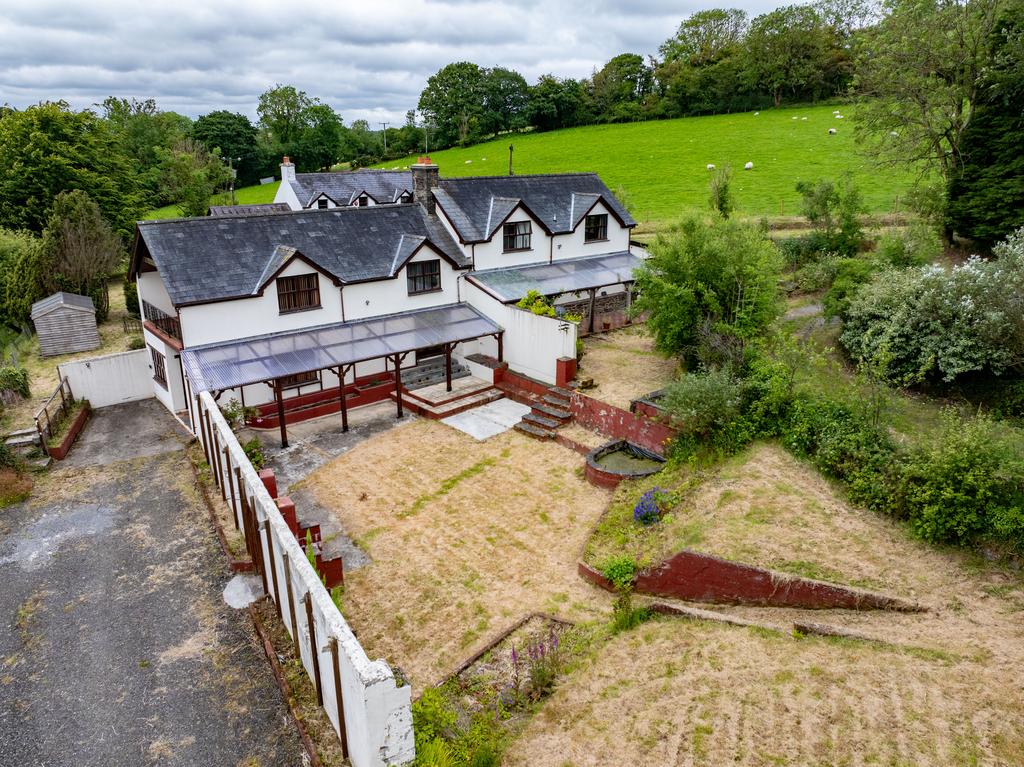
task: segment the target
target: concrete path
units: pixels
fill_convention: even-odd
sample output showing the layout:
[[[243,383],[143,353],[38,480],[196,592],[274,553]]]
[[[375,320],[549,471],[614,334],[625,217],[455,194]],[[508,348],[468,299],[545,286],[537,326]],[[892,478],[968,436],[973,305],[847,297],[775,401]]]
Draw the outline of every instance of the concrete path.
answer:
[[[221,595],[229,577],[181,448],[183,431],[155,401],[98,410],[69,458],[42,477],[29,501],[0,511],[0,765],[68,765],[116,767],[142,765],[302,765],[306,759],[270,668],[255,637],[247,612],[230,609]]]

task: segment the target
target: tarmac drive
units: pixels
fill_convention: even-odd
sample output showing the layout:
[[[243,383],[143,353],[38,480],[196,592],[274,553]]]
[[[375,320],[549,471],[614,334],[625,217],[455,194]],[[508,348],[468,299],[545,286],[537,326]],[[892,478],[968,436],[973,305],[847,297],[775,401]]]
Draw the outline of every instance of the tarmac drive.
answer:
[[[222,595],[230,578],[182,449],[185,433],[159,404],[151,400],[98,410],[68,458],[40,477],[29,501],[0,510],[0,766],[26,767],[174,765],[289,766],[307,763],[301,744],[246,611],[229,608]]]

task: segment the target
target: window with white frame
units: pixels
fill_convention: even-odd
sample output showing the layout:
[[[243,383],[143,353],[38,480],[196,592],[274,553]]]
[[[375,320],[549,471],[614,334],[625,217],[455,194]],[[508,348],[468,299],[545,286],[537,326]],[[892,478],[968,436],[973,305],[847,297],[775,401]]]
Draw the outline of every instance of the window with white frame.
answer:
[[[532,226],[530,221],[522,221],[516,222],[506,223],[503,228],[503,249],[505,252],[525,250],[529,250],[531,247]]]
[[[586,216],[585,223],[585,242],[599,241],[608,239],[608,214],[594,214]]]
[[[412,295],[440,291],[441,287],[440,270],[440,259],[409,263],[407,267],[408,294]]]

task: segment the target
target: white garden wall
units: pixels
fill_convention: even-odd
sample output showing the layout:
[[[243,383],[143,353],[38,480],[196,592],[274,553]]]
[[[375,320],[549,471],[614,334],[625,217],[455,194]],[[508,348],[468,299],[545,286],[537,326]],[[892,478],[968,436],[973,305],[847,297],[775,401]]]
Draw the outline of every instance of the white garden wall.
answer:
[[[132,351],[101,356],[58,364],[58,371],[60,376],[69,380],[74,397],[88,399],[92,407],[97,408],[154,397],[154,387],[148,349]]]
[[[270,595],[280,608],[284,625],[296,641],[305,670],[321,692],[325,713],[345,744],[352,767],[380,767],[407,764],[416,757],[411,712],[411,687],[397,685],[392,669],[384,660],[370,660],[326,590],[209,393],[199,394],[199,436],[217,482],[238,517],[249,549],[265,574]],[[334,683],[334,654],[337,654],[340,689]],[[311,605],[312,621],[307,620],[307,596]],[[293,615],[297,633],[292,629]]]
[[[483,313],[504,329],[503,342],[503,357],[511,369],[551,385],[556,382],[556,361],[562,357],[576,357],[577,326],[573,323],[554,318],[537,315],[500,302],[467,280],[462,286],[463,299]],[[480,351],[492,356],[496,355],[496,343],[491,339],[480,339],[477,346]]]

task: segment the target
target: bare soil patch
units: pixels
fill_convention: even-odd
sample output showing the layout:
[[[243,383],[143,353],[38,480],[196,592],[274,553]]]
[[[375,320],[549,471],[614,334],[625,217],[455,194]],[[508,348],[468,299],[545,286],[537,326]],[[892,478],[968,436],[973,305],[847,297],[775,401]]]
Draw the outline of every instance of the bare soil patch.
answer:
[[[593,378],[595,388],[585,393],[609,404],[628,410],[631,400],[661,388],[673,381],[678,371],[678,360],[666,357],[654,349],[653,340],[642,323],[607,333],[589,336],[584,339],[585,352],[580,364],[580,376]]]
[[[371,564],[347,575],[343,611],[371,657],[383,657],[400,666],[418,688],[439,681],[495,636],[529,612],[543,611],[568,620],[590,619],[606,612],[611,600],[577,578],[574,563],[608,500],[607,492],[592,486],[582,477],[582,457],[554,443],[539,443],[511,430],[482,443],[439,422],[417,420],[372,437],[319,469],[302,483],[370,556]]]

